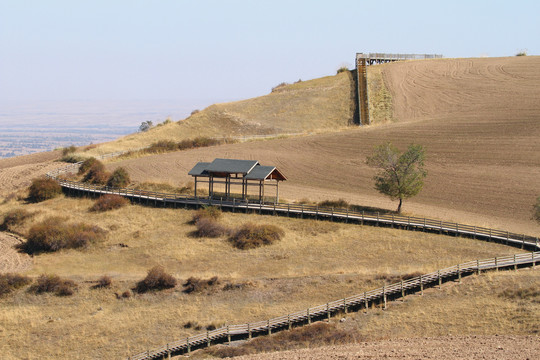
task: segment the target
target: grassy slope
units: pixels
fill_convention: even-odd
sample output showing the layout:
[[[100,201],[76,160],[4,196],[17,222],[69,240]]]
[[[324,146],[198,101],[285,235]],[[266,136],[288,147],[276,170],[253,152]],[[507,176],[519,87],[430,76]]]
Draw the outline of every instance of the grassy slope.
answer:
[[[209,136],[213,137],[297,133],[321,130],[334,130],[348,126],[352,121],[354,109],[353,98],[353,82],[351,73],[342,73],[335,76],[330,76],[284,86],[267,95],[251,99],[229,103],[215,104],[179,122],[153,128],[148,132],[129,135],[113,142],[102,144],[95,149],[85,154],[98,154],[147,146],[158,140],[179,140],[201,136]]]
[[[387,278],[420,271],[425,272],[475,258],[486,258],[520,251],[499,245],[472,240],[421,233],[308,220],[226,213],[221,222],[232,227],[250,221],[258,223],[273,223],[285,229],[286,237],[276,245],[244,252],[233,248],[223,239],[197,239],[187,236],[195,227],[187,223],[192,211],[133,206],[103,214],[87,212],[93,200],[60,198],[40,204],[24,205],[30,211],[37,212],[32,223],[52,214],[64,216],[70,220],[96,223],[109,230],[107,240],[82,251],[72,250],[34,256],[34,267],[25,273],[34,276],[44,273],[54,273],[74,279],[79,283],[79,290],[73,297],[63,298],[47,295],[35,296],[22,290],[0,301],[0,322],[3,335],[7,340],[3,353],[6,358],[33,358],[36,353],[46,357],[65,358],[116,358],[175,339],[194,334],[199,331],[181,328],[188,321],[196,321],[202,325],[247,322],[276,316],[381,286]],[[193,295],[182,294],[181,287],[161,294],[138,295],[128,300],[117,300],[114,295],[133,287],[136,281],[144,276],[147,269],[159,263],[183,281],[191,276],[206,278],[217,275],[223,283],[216,292]],[[113,289],[90,290],[92,283],[103,274],[112,275],[114,283]],[[228,282],[252,284],[242,290],[220,291],[221,286]],[[0,206],[0,212],[17,205],[13,202]],[[18,229],[22,233],[29,227],[29,223]],[[31,340],[35,348],[24,346]],[[119,247],[122,242],[129,247]]]

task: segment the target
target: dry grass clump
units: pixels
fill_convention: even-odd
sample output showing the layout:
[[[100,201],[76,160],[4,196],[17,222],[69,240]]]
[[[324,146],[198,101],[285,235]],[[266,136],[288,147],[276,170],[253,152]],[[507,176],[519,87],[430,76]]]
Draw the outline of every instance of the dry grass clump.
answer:
[[[15,227],[24,224],[25,221],[33,216],[35,214],[21,208],[17,208],[9,211],[5,214],[1,223],[0,224],[0,231],[9,231],[13,232]]]
[[[33,202],[39,202],[54,198],[58,196],[62,193],[62,188],[55,180],[47,178],[37,178],[32,180],[32,182],[29,188],[29,200]]]
[[[108,194],[100,197],[96,201],[90,209],[90,211],[98,212],[102,212],[121,208],[129,204],[129,200],[119,195],[112,194]]]
[[[259,247],[263,245],[269,245],[281,239],[285,234],[284,230],[274,225],[259,225],[251,223],[246,223],[239,228],[229,239],[233,246],[239,249],[245,250]]]
[[[204,218],[206,219],[217,220],[222,216],[222,212],[221,211],[218,207],[212,206],[207,206],[198,210],[193,214],[191,222],[194,224],[198,221]]]
[[[150,291],[155,291],[162,290],[175,287],[177,283],[177,279],[173,276],[165,272],[164,268],[161,266],[155,266],[149,270],[147,276],[142,280],[138,282],[134,290],[139,293],[144,293]]]
[[[339,199],[337,200],[325,200],[318,203],[318,206],[322,207],[331,208],[345,209],[349,208],[350,204],[345,200],[343,199]]]
[[[97,284],[92,287],[96,289],[101,288],[110,288],[112,284],[112,279],[111,277],[107,275],[104,275],[98,279]]]
[[[87,172],[91,167],[97,163],[102,163],[94,157],[90,157],[83,161],[81,165],[79,167],[78,174],[81,175]]]
[[[0,297],[8,294],[17,289],[27,285],[31,283],[31,279],[27,276],[18,274],[7,273],[5,274],[0,274]]]
[[[209,279],[202,279],[194,277],[189,277],[183,285],[184,287],[183,292],[188,294],[193,293],[199,293],[210,290],[220,285],[219,277],[215,276]]]
[[[217,346],[206,351],[211,355],[216,357],[223,358],[259,353],[281,351],[296,349],[301,348],[318,347],[328,345],[339,345],[357,342],[359,337],[353,330],[346,330],[338,329],[335,324],[318,322],[308,326],[302,327],[287,331],[280,332],[271,336],[258,337],[242,345],[234,347],[228,346]]]
[[[418,277],[424,273],[420,271],[404,274],[380,274],[376,276],[375,275],[375,280],[382,280],[387,284],[392,284],[397,283],[401,281],[405,281],[413,278]]]
[[[78,248],[86,247],[90,244],[104,239],[106,232],[100,227],[83,223],[65,223],[65,220],[59,217],[50,217],[39,223],[32,226],[28,233],[27,240],[22,246],[23,250],[29,254],[36,254],[44,252],[53,252],[61,249]]]
[[[171,140],[161,140],[153,143],[146,148],[142,149],[138,151],[132,152],[125,154],[126,158],[135,154],[158,154],[168,152],[191,149],[196,148],[213,146],[228,143],[232,143],[233,141],[229,139],[217,139],[209,137],[200,136],[190,139],[185,139],[179,142]]]
[[[36,284],[32,286],[30,290],[36,294],[49,293],[53,293],[58,296],[69,296],[73,295],[75,290],[77,286],[75,282],[71,280],[62,278],[57,275],[51,275],[43,274],[38,277]]]
[[[225,226],[219,223],[211,218],[205,217],[201,217],[203,218],[198,219],[195,224],[197,229],[191,233],[192,236],[197,237],[217,238],[218,237],[230,234],[231,230]]]
[[[105,170],[105,166],[101,162],[97,161],[92,164],[83,178],[83,182],[87,182],[92,184],[105,185],[108,181],[110,177],[110,173]]]
[[[129,174],[125,168],[121,167],[120,167],[116,169],[115,169],[108,179],[107,184],[108,186],[116,188],[121,188],[125,187],[129,185],[131,181]]]

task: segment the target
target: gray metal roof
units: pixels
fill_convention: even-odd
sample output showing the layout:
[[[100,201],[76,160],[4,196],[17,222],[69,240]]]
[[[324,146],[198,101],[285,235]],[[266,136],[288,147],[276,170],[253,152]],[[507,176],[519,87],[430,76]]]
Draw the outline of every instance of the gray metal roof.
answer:
[[[203,174],[210,163],[208,162],[199,162],[187,173],[190,175],[195,176],[199,176],[203,175]]]
[[[246,174],[250,172],[253,168],[259,164],[257,160],[244,160],[228,159],[224,159],[216,158],[213,162],[208,165],[206,169],[209,173],[217,172],[222,173],[239,173]]]
[[[274,171],[275,167],[271,166],[255,166],[252,171],[245,176],[245,179],[256,180],[264,180]]]
[[[214,176],[223,177],[223,174],[242,174],[246,180],[264,180],[270,177],[279,181],[286,180],[285,176],[274,166],[261,166],[257,160],[252,160],[222,159],[218,158],[211,162],[199,162],[190,170],[188,174],[194,176],[201,176],[205,177]]]

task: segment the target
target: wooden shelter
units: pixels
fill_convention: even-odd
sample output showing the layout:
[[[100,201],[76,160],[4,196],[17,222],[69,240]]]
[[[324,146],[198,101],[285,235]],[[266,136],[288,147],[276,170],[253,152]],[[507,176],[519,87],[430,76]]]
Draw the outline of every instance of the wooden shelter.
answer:
[[[231,185],[241,186],[241,200],[247,200],[249,187],[258,186],[258,202],[264,202],[265,194],[265,187],[270,186],[275,186],[276,190],[275,195],[275,202],[279,202],[279,182],[287,180],[285,176],[274,166],[261,166],[258,161],[253,160],[222,159],[218,158],[211,162],[199,162],[190,170],[188,174],[194,177],[195,187],[195,196],[197,196],[198,183],[208,183],[208,193],[210,198],[216,197],[215,185],[218,184],[224,185],[225,189],[221,194],[223,198],[229,199],[234,197],[231,192]]]

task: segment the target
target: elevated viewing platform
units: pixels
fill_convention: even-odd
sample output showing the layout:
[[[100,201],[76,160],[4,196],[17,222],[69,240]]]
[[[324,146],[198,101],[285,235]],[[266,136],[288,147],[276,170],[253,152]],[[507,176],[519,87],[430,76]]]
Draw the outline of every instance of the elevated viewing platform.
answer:
[[[360,59],[364,60],[367,66],[368,65],[378,64],[397,61],[412,60],[418,60],[429,59],[442,58],[444,55],[434,54],[399,54],[377,53],[356,53],[356,61],[358,65]]]

